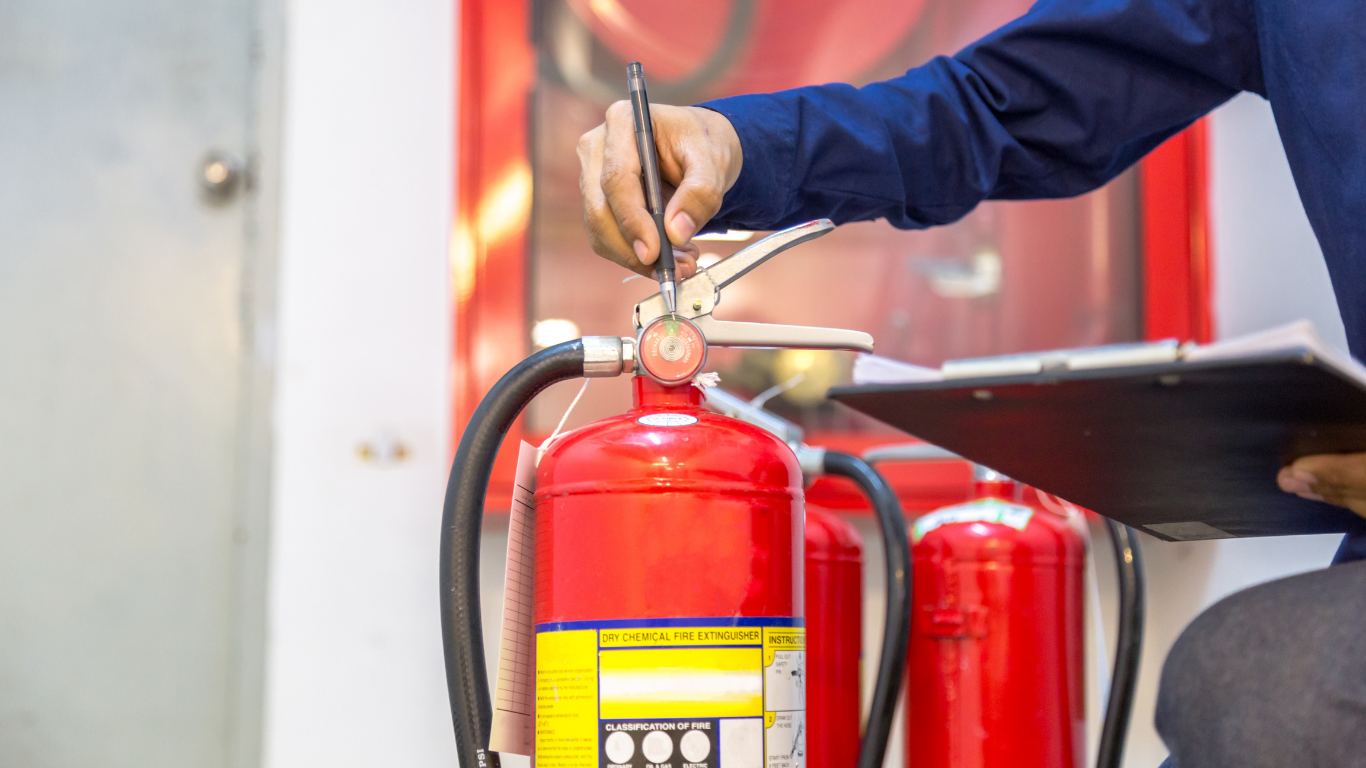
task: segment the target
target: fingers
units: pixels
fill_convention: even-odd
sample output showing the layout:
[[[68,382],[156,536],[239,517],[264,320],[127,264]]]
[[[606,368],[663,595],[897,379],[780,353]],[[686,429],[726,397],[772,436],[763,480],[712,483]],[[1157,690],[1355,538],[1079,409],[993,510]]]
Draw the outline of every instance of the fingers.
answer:
[[[1305,498],[1321,501],[1348,509],[1366,518],[1366,494],[1324,488],[1308,495],[1300,494]]]
[[[720,180],[708,164],[694,162],[687,165],[685,174],[667,205],[665,213],[666,230],[671,242],[677,245],[689,243],[702,224],[710,220],[720,208],[723,192],[720,188]]]
[[[1284,468],[1278,473],[1277,480],[1280,490],[1314,500],[1324,500],[1315,491],[1314,487],[1317,482],[1316,477],[1310,473],[1295,469],[1293,465]]]
[[[697,270],[697,263],[700,253],[699,247],[691,242],[684,245],[674,247],[675,279],[681,281],[694,275]]]
[[[1344,489],[1351,488],[1358,489],[1366,495],[1366,452],[1353,454],[1326,454],[1303,457],[1294,462],[1291,466],[1292,471],[1301,475],[1313,484],[1326,487]]]
[[[604,124],[584,135],[579,142],[577,151],[581,165],[580,186],[583,200],[585,224],[588,233],[590,245],[597,254],[645,276],[652,276],[653,269],[639,261],[631,245],[622,233],[607,200],[601,184],[606,128]]]
[[[631,251],[641,264],[652,264],[657,259],[660,245],[654,222],[647,208],[641,176],[642,170],[636,144],[630,102],[621,101],[612,105],[607,112],[601,173],[601,188],[624,241],[630,244]]]
[[[1351,454],[1328,454],[1303,457],[1282,469],[1277,478],[1278,484],[1282,490],[1313,500],[1323,501],[1347,508],[1366,517],[1366,453]]]
[[[738,178],[741,150],[736,132],[724,116],[699,108],[653,105],[652,115],[662,183],[669,198],[665,212],[665,230],[675,249],[677,279],[684,279],[695,273],[698,249],[690,244],[692,236],[718,212],[725,192]],[[582,136],[578,150],[581,166],[580,184],[590,244],[598,254],[649,277],[659,252],[658,231],[646,205],[630,103],[623,101],[609,107],[605,124]]]
[[[719,212],[725,192],[734,180],[728,178],[730,152],[725,145],[714,143],[704,122],[709,110],[670,107],[661,109],[661,119],[656,120],[656,141],[659,148],[661,175],[665,181],[676,187],[665,208],[666,230],[672,243],[681,245],[689,242],[698,229]]]

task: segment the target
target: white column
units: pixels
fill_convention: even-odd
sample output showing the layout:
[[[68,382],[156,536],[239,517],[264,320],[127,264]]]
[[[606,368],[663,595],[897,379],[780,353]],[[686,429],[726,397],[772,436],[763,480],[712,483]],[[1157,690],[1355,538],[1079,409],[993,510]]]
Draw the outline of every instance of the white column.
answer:
[[[437,581],[439,520],[448,462],[450,323],[447,253],[453,182],[455,4],[449,0],[290,0],[287,12],[278,376],[270,588],[265,765],[275,768],[371,766],[452,766],[456,764],[441,658]]]

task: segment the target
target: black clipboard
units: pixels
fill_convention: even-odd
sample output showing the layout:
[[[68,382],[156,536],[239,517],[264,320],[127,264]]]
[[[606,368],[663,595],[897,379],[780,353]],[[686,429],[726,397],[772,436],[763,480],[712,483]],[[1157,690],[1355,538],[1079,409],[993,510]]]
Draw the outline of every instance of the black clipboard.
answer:
[[[1324,533],[1366,533],[1366,520],[1348,510],[1284,493],[1276,485],[1277,470],[1296,458],[1310,454],[1366,451],[1366,387],[1312,355],[1295,353],[1245,359],[1163,364],[900,384],[836,387],[829,396],[845,405],[1023,482],[1168,541]]]

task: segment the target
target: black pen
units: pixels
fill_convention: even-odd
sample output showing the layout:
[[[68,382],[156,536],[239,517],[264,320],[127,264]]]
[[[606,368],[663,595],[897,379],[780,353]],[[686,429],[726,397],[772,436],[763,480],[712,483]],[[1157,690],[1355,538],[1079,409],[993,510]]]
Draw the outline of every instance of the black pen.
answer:
[[[656,272],[667,311],[676,313],[676,294],[675,269],[672,246],[665,229],[663,197],[643,69],[639,62],[631,62],[627,68],[629,94],[633,110],[635,136],[644,179],[647,206],[655,222],[660,243],[660,249],[656,267]]]

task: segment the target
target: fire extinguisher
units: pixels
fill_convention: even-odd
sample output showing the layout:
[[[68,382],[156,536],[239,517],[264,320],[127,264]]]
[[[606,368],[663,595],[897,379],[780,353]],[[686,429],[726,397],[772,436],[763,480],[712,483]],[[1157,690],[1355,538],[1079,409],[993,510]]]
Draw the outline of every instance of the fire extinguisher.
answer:
[[[998,767],[1079,768],[1084,761],[1083,571],[1086,545],[1083,514],[1079,509],[977,464],[968,500],[919,517],[912,530],[915,571],[907,702],[907,768],[994,768]],[[1132,708],[1142,636],[1144,598],[1141,555],[1132,530],[1106,519],[1119,570],[1120,610],[1116,656],[1097,759],[1098,768],[1118,768]],[[955,454],[924,444],[879,447],[864,454],[868,462],[957,460]]]
[[[807,744],[808,764],[830,768],[855,768],[860,740],[863,594],[862,586],[863,566],[862,538],[852,524],[836,515],[808,506],[805,533],[805,604],[809,674],[807,712],[809,731]]]
[[[471,417],[456,453],[446,497],[441,536],[441,607],[447,677],[460,760],[466,768],[497,766],[500,758],[487,747],[492,716],[482,640],[478,585],[479,538],[486,491],[495,455],[509,426],[534,395],[553,383],[571,378],[633,374],[634,408],[574,431],[549,446],[535,472],[535,753],[541,768],[595,768],[612,765],[639,768],[804,768],[806,671],[803,605],[803,508],[801,468],[790,447],[764,429],[705,410],[693,380],[705,364],[707,345],[871,350],[872,337],[853,331],[717,321],[711,315],[723,288],[778,252],[834,229],[825,219],[778,232],[678,284],[677,314],[667,313],[659,294],[635,306],[636,337],[588,337],[542,350],[516,366],[495,385]],[[906,645],[886,642],[877,685],[889,730],[902,672]],[[870,729],[860,748],[860,768],[880,766],[887,733]]]
[[[808,672],[807,703],[807,756],[809,764],[823,768],[853,768],[859,762],[862,623],[862,540],[854,526],[832,514],[808,508],[805,530],[805,599]],[[904,667],[903,646],[909,639],[909,603],[910,545],[903,546],[905,522],[898,498],[883,477],[870,465],[855,456],[804,444],[802,428],[720,388],[705,389],[705,404],[712,410],[766,429],[789,445],[797,456],[807,485],[821,475],[838,475],[853,481],[868,499],[878,523],[884,548],[885,577],[888,590],[881,667],[887,674]],[[894,724],[890,717],[897,698],[897,689],[881,686],[875,690],[867,731],[872,739],[885,743]]]

